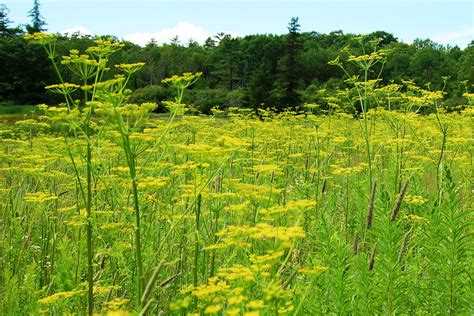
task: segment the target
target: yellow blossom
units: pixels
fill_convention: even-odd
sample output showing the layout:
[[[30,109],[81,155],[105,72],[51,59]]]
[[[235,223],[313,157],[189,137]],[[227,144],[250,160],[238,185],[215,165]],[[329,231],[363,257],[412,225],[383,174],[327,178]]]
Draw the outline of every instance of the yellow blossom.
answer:
[[[44,298],[38,300],[38,303],[43,304],[48,304],[56,302],[56,301],[65,299],[70,298],[83,293],[83,291],[68,291],[66,292],[59,292]]]
[[[204,314],[216,314],[220,311],[222,307],[219,305],[211,305],[205,308],[207,309],[204,310]]]
[[[265,302],[262,300],[253,300],[247,303],[247,307],[251,309],[260,309],[265,307]]]
[[[33,193],[27,193],[24,198],[25,202],[39,203],[51,201],[59,199],[58,198],[58,197],[54,195],[52,195],[46,192],[37,192]]]

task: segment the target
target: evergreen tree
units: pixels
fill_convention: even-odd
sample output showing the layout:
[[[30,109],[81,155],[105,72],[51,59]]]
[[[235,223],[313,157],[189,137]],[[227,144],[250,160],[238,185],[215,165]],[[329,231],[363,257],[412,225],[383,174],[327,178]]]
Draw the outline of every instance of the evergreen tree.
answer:
[[[4,4],[0,4],[0,38],[2,38],[14,36],[21,34],[23,31],[18,27],[10,27],[12,21],[8,18],[9,10]]]
[[[215,66],[216,69],[213,73],[213,75],[218,77],[222,83],[224,87],[230,91],[234,90],[236,88],[238,80],[237,71],[237,67],[240,55],[239,46],[239,39],[233,38],[230,34],[218,33],[216,37],[218,44],[214,52],[217,60]]]
[[[5,4],[0,4],[0,36],[2,37],[7,36],[9,35],[11,30],[10,30],[9,26],[11,23],[11,22],[8,17],[9,10],[8,9]]]
[[[301,104],[300,97],[297,90],[300,85],[300,70],[301,66],[299,60],[299,56],[303,48],[300,31],[300,25],[297,17],[293,17],[290,22],[288,28],[289,32],[286,37],[285,50],[284,56],[280,61],[280,80],[279,84],[280,88],[280,101],[279,108],[285,108],[290,107],[296,110]]]
[[[248,85],[248,91],[247,96],[248,100],[248,104],[256,110],[260,108],[265,109],[274,105],[271,93],[272,93],[274,83],[271,79],[272,75],[269,62],[263,59],[261,65],[254,71],[252,76]]]
[[[43,17],[40,12],[40,5],[38,0],[34,0],[33,4],[33,8],[29,11],[29,15],[27,16],[31,17],[31,24],[27,26],[27,30],[29,33],[42,32],[46,31],[46,23]]]

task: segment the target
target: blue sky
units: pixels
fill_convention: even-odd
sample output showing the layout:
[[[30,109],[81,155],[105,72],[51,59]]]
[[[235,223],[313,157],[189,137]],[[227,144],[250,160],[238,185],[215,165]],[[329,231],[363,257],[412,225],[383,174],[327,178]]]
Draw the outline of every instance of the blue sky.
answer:
[[[235,1],[227,0],[137,0],[133,1],[119,0],[40,0],[42,14],[46,19],[49,32],[73,32],[80,29],[83,33],[114,35],[143,45],[153,37],[159,42],[166,42],[176,34],[184,44],[191,37],[200,42],[220,32],[229,33],[236,36],[267,33],[280,34],[285,33],[288,23],[293,16],[299,16],[302,31],[314,31],[326,33],[336,30],[342,30],[346,33],[367,33],[378,30],[382,30],[392,33],[402,41],[410,43],[416,38],[429,38],[443,44],[457,45],[463,48],[474,39],[474,0],[377,0],[258,0],[254,1],[248,0]],[[10,18],[16,25],[30,22],[27,13],[32,7],[33,0],[7,0],[2,1],[10,10]]]

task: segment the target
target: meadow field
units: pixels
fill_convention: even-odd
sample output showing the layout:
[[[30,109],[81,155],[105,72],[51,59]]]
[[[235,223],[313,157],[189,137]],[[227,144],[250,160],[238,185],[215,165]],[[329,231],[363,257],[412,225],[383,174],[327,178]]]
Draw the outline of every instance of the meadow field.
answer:
[[[331,100],[332,109],[323,109],[317,104],[308,104],[304,112],[234,109],[214,110],[212,116],[188,115],[182,100],[185,90],[199,78],[199,74],[186,74],[165,80],[176,89],[177,99],[166,103],[171,113],[158,117],[150,114],[156,104],[127,104],[127,82],[142,64],[118,64],[125,76],[99,82],[108,56],[120,47],[103,41],[88,51],[96,59],[74,52],[63,60],[85,78],[85,84],[60,83],[47,88],[64,95],[65,103],[59,106],[39,105],[41,114],[1,123],[0,280],[0,315],[57,315],[76,314],[119,315],[369,315],[466,315],[474,313],[473,248],[473,94],[465,93],[466,107],[447,113],[441,105],[442,93],[421,89],[408,82],[402,93],[393,86],[379,88],[369,79],[354,83],[354,92],[362,112],[349,114],[339,111],[348,101],[340,96]],[[364,65],[378,60],[377,53],[352,58]],[[52,46],[49,38],[37,35],[35,39],[47,49]],[[84,91],[81,104],[72,98],[78,91]]]

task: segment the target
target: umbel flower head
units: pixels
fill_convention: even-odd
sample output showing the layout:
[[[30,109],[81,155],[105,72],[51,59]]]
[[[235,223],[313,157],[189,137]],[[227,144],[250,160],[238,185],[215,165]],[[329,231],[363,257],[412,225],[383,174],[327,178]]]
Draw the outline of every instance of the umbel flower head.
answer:
[[[188,72],[184,73],[180,76],[176,75],[171,76],[173,77],[167,78],[162,80],[163,83],[168,84],[178,89],[184,89],[190,86],[196,82],[202,74],[202,72],[195,73],[195,74]]]
[[[25,34],[24,39],[32,42],[37,44],[44,45],[42,46],[56,42],[57,38],[57,36],[53,34],[48,34],[40,32],[36,32],[32,34]]]
[[[90,58],[90,56],[86,54],[79,54],[79,50],[70,50],[70,56],[63,56],[62,59],[61,64],[66,65],[70,70],[81,78],[81,79],[86,80],[95,76],[98,69],[105,69],[106,61],[104,60],[97,61],[97,60]]]
[[[56,84],[50,85],[45,87],[45,89],[49,90],[55,93],[66,95],[67,95],[77,90],[80,86],[75,84],[69,83],[63,83],[61,84]]]
[[[129,75],[131,75],[143,68],[143,66],[146,64],[142,62],[137,62],[139,63],[124,64],[126,63],[115,65],[115,67],[121,70],[125,73]]]
[[[99,63],[96,60],[90,59],[89,55],[83,54],[79,55],[79,51],[77,50],[70,50],[70,55],[68,56],[63,56],[62,59],[61,64],[67,65],[72,64],[84,64],[92,66],[98,66]]]
[[[116,43],[109,39],[98,39],[95,44],[97,45],[90,47],[85,51],[88,53],[95,56],[100,59],[104,59],[111,55],[113,53],[119,50],[126,45],[118,43]]]

